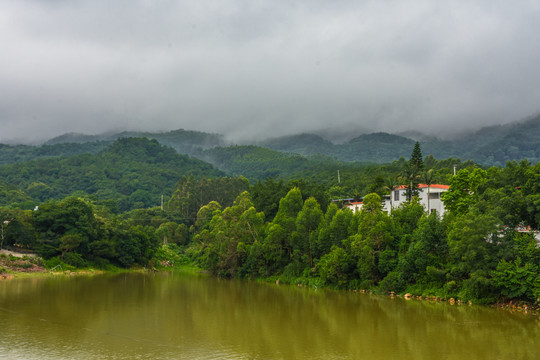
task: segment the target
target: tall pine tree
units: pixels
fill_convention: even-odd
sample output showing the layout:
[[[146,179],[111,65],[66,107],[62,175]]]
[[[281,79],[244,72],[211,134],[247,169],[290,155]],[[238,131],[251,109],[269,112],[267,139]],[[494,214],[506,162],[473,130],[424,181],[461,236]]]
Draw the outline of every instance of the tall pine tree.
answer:
[[[423,170],[424,166],[423,158],[420,145],[419,142],[416,142],[413,149],[409,162],[412,167],[414,167],[420,172]]]
[[[413,196],[418,196],[419,190],[420,176],[422,171],[424,167],[423,158],[419,142],[416,142],[412,152],[411,157],[408,163],[406,163],[401,175],[402,180],[406,188],[406,195],[408,200],[411,201]]]

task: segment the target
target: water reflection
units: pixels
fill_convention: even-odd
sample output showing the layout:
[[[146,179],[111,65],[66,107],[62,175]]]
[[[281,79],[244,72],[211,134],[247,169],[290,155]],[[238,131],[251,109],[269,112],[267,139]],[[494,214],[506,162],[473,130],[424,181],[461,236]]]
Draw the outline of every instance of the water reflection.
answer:
[[[417,359],[526,359],[539,357],[540,321],[535,317],[509,313],[481,307],[452,307],[445,304],[410,301],[343,292],[314,290],[211,278],[160,274],[127,274],[69,278],[63,277],[13,280],[0,283],[0,320],[3,340],[0,344],[0,353],[15,359],[62,359],[66,358],[89,359],[105,358],[124,359],[194,359],[391,359],[401,357]]]

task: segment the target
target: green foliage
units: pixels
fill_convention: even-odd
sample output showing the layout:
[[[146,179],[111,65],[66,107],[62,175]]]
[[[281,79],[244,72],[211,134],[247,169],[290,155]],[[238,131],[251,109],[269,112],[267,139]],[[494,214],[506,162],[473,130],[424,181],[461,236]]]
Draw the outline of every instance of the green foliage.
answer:
[[[380,175],[379,175],[377,176],[376,176],[371,184],[367,189],[367,193],[375,193],[380,196],[382,196],[386,193],[387,189],[386,187],[384,178]],[[357,193],[353,194],[353,198],[358,201],[360,198],[359,190],[355,192]]]
[[[315,249],[315,245],[318,238],[318,231],[323,218],[323,213],[320,208],[319,204],[315,198],[311,197],[304,202],[303,207],[298,213],[295,224],[295,230],[291,235],[291,246],[294,252],[302,257],[302,256],[307,255],[309,259],[309,266],[313,268],[313,257]]]
[[[250,145],[248,146],[218,147],[204,151],[204,159],[215,165],[218,168],[226,171],[234,176],[243,175],[250,178],[259,179],[270,178],[279,175],[286,176],[305,168],[308,163],[308,159],[296,154],[288,154],[282,153],[265,148]]]
[[[168,210],[178,211],[184,219],[190,223],[194,222],[201,207],[213,201],[217,202],[222,206],[231,206],[236,197],[248,189],[249,184],[248,180],[242,177],[231,178],[225,177],[213,179],[208,179],[204,177],[197,181],[193,176],[187,177],[183,176],[178,182],[173,195],[168,204]]]
[[[95,142],[89,142],[79,143],[77,144],[72,142],[59,144],[47,144],[40,146],[16,145],[12,146],[0,144],[0,164],[11,164],[24,162],[39,159],[75,156],[87,153],[97,153],[107,146],[110,142],[103,141]]]
[[[404,273],[400,271],[390,271],[384,279],[380,281],[379,286],[379,290],[387,293],[391,291],[396,292],[401,292],[405,290],[407,283],[404,277]]]
[[[277,213],[280,199],[287,194],[288,190],[283,180],[278,180],[274,177],[270,178],[266,178],[264,182],[258,181],[250,188],[254,205],[259,210],[265,214],[266,220],[272,221]]]
[[[452,178],[449,191],[445,192],[441,196],[447,210],[457,215],[465,214],[469,211],[469,207],[479,199],[479,188],[485,183],[487,175],[486,171],[478,168],[471,171],[464,169],[460,170],[455,177]]]
[[[381,198],[378,194],[374,193],[370,193],[372,194],[369,194],[364,197],[362,211],[368,213],[375,214],[381,211],[382,208],[381,203]]]
[[[449,230],[448,235],[448,243],[450,255],[459,265],[469,273],[473,272],[480,269],[492,269],[496,264],[495,251],[497,246],[498,224],[497,219],[489,215],[473,212],[456,219]]]
[[[69,252],[64,254],[63,259],[64,262],[77,268],[83,268],[87,266],[88,266],[88,262],[84,260],[81,254],[74,252]]]
[[[540,266],[527,262],[523,265],[522,260],[519,256],[517,259],[511,262],[508,262],[503,259],[498,263],[496,270],[492,271],[492,274],[494,282],[501,290],[501,294],[509,298],[516,299],[535,300],[540,292]]]
[[[404,165],[402,170],[400,174],[400,179],[405,187],[406,191],[405,193],[408,201],[412,201],[413,197],[418,196],[419,192],[419,187],[421,176],[421,169],[417,167],[417,165],[407,161]]]
[[[117,202],[117,208],[121,211],[158,205],[162,194],[171,194],[180,175],[208,176],[212,177],[224,174],[207,163],[178,154],[173,149],[159,145],[158,141],[141,138],[124,138],[117,141],[97,154],[84,154],[67,157],[61,157],[42,159],[11,165],[0,165],[0,176],[7,185],[13,189],[8,198],[11,204],[23,204],[31,200],[42,202],[52,199],[59,200],[78,191],[89,194],[102,201],[113,200]]]
[[[279,205],[279,209],[274,219],[274,223],[281,225],[285,231],[290,234],[295,230],[295,220],[298,214],[303,206],[302,194],[298,188],[294,188],[289,191],[285,197],[280,200]]]
[[[256,237],[245,232],[249,227],[239,214],[243,211],[253,217],[257,211],[236,208],[249,199],[245,195],[232,206],[221,210],[218,206],[203,208],[201,214],[214,213],[210,223],[201,221],[194,228],[197,251],[191,252],[199,260],[201,265],[219,275],[243,277],[276,277],[286,282],[323,285],[339,288],[361,288],[384,292],[409,292],[421,295],[451,296],[480,303],[495,301],[502,297],[533,301],[538,293],[538,270],[540,266],[540,249],[532,235],[518,234],[506,225],[537,217],[535,208],[528,211],[524,200],[505,212],[498,206],[502,195],[512,199],[526,199],[537,188],[529,179],[536,179],[536,168],[528,164],[510,165],[506,168],[486,171],[469,167],[463,171],[472,190],[462,194],[472,198],[465,213],[451,209],[442,220],[437,213],[428,214],[415,198],[389,213],[381,211],[381,197],[375,193],[364,196],[362,210],[354,214],[349,209],[339,209],[335,203],[331,204],[324,214],[315,197],[305,199],[300,188],[294,188],[281,198],[275,217],[270,223],[261,214],[256,226]],[[503,184],[504,191],[495,196],[498,184]],[[264,184],[260,182],[256,191],[264,193]],[[243,224],[241,230],[230,223],[233,218],[236,224]],[[459,188],[461,174],[453,184]],[[268,180],[269,189],[276,184],[274,180]],[[513,202],[502,199],[504,206]],[[428,175],[437,176],[435,170]]]
[[[119,138],[129,138],[144,137],[157,140],[161,144],[173,148],[178,152],[223,164],[223,168],[230,168],[230,174],[241,174],[252,179],[248,171],[252,171],[253,178],[259,179],[280,174],[288,179],[293,166],[302,164],[302,158],[294,158],[298,154],[322,163],[322,159],[336,159],[343,162],[391,162],[398,158],[407,156],[416,141],[406,137],[384,133],[364,134],[341,144],[335,144],[317,135],[302,134],[271,139],[259,143],[266,147],[246,146],[223,147],[226,143],[221,135],[179,129],[170,132],[158,133],[125,132],[117,134],[96,135],[66,134],[58,137],[41,146],[9,145],[0,144],[0,164],[14,164],[40,159],[50,159],[97,153]],[[534,164],[540,159],[540,116],[535,116],[525,121],[501,126],[491,126],[451,141],[425,137],[421,142],[424,152],[439,158],[446,158],[453,156],[469,159],[486,166],[502,166],[508,161],[520,160],[526,158]],[[244,165],[249,162],[253,165],[255,159],[259,159],[265,165],[249,167]],[[314,173],[308,166],[300,170],[310,178]],[[289,158],[280,159],[277,152],[286,153]]]
[[[0,183],[0,206],[7,206],[11,205],[15,207],[20,206],[22,204],[30,203],[34,204],[31,197],[23,191],[13,186],[5,184]]]
[[[539,296],[538,275],[540,264],[540,250],[533,235],[515,232],[516,226],[537,228],[540,220],[540,166],[525,161],[508,163],[505,168],[480,169],[472,162],[452,158],[440,161],[429,155],[422,162],[427,171],[420,171],[422,158],[419,143],[408,162],[403,158],[386,165],[341,163],[325,156],[309,157],[278,153],[255,147],[234,147],[229,149],[193,150],[201,155],[215,157],[223,168],[249,174],[249,178],[256,181],[251,187],[244,177],[226,177],[208,165],[177,154],[173,150],[148,139],[121,139],[99,153],[38,160],[15,167],[0,166],[5,185],[0,185],[0,195],[5,194],[7,199],[0,211],[4,233],[4,245],[35,249],[52,264],[61,264],[64,269],[85,266],[146,266],[166,268],[179,262],[193,261],[216,275],[230,277],[270,277],[289,282],[352,289],[356,288],[458,297],[479,302],[494,301],[500,298],[534,301]],[[427,214],[414,196],[415,183],[450,183],[450,190],[443,197],[448,207],[443,220],[436,214]],[[381,197],[397,187],[396,177],[401,173],[405,184],[411,189],[410,201],[388,214],[381,209]],[[363,209],[357,213],[339,208],[342,203],[330,201],[332,196],[361,198],[363,193]],[[173,194],[162,209],[153,205],[166,188]],[[22,204],[31,210],[34,200],[42,201],[36,211],[19,210]],[[379,140],[391,142],[398,139],[378,134]],[[451,176],[454,164],[461,169],[456,176]],[[402,142],[402,146],[412,147],[411,142]],[[341,182],[336,182],[339,169]]]
[[[316,257],[320,257],[324,254],[328,253],[333,246],[342,246],[343,241],[347,239],[350,236],[356,233],[358,226],[350,226],[353,222],[353,212],[347,209],[337,209],[337,205],[333,204],[329,206],[325,215],[325,221],[321,221],[321,224],[319,234],[315,248]]]
[[[158,268],[166,269],[172,267],[184,265],[188,265],[191,261],[182,253],[182,249],[174,244],[167,244],[159,247],[156,251],[152,259],[152,263]]]
[[[148,263],[159,243],[155,228],[141,225],[132,225],[118,218],[114,218],[86,200],[74,197],[68,197],[58,202],[50,201],[40,205],[39,209],[30,213],[18,210],[10,210],[13,217],[6,229],[6,235],[13,236],[18,236],[17,246],[35,249],[42,256],[46,259],[58,257],[65,263],[77,267],[83,267],[93,264],[104,266],[111,263],[127,267],[137,265],[142,266]],[[184,224],[174,224],[172,239],[175,240],[179,236],[178,232],[183,228],[184,232],[183,236],[187,236],[187,229]]]
[[[224,209],[223,211],[215,210],[207,229],[202,230],[195,238],[199,251],[200,263],[215,274],[222,276],[233,277],[240,273],[254,243],[261,241],[262,237],[262,228],[264,224],[264,214],[256,212],[250,198],[249,193],[245,192],[238,196],[233,205]]]
[[[492,126],[452,141],[433,138],[427,138],[420,143],[425,153],[441,158],[447,158],[451,156],[458,156],[465,159],[471,159],[486,166],[502,166],[508,161],[517,160],[527,158],[534,163],[540,159],[540,116],[536,116],[526,121],[500,126]],[[404,157],[410,154],[415,142],[409,138],[385,133],[373,133],[359,136],[341,144],[334,144],[320,136],[309,134],[302,134],[271,139],[265,141],[261,144],[268,148],[285,153],[294,153],[307,157],[319,155],[323,155],[334,158],[344,162],[390,162],[400,157]]]
[[[67,270],[72,271],[76,269],[76,266],[74,266],[63,261],[62,260],[59,256],[58,256],[45,260],[44,263],[45,267],[49,269],[50,270],[62,271],[66,271]]]
[[[470,274],[470,277],[463,282],[461,289],[458,294],[459,297],[465,300],[471,300],[477,303],[489,303],[493,302],[497,299],[495,287],[493,281],[487,272],[483,270],[478,270]]]
[[[341,288],[346,287],[352,278],[354,273],[355,263],[351,255],[344,249],[340,247],[334,246],[328,254],[322,256],[318,264],[318,271],[322,281],[326,285],[335,286]]]
[[[24,211],[16,209],[10,209],[0,208],[0,249],[1,249],[7,246],[18,246],[24,248],[32,248],[35,244],[35,235],[33,229],[31,215],[28,211]]]
[[[424,170],[424,165],[422,153],[420,143],[416,142],[413,149],[409,162],[411,166],[420,171]]]
[[[58,249],[62,254],[61,256],[63,260],[64,259],[65,259],[66,254],[70,254],[70,252],[76,249],[80,246],[82,242],[82,238],[80,234],[66,234],[60,238],[60,243]]]

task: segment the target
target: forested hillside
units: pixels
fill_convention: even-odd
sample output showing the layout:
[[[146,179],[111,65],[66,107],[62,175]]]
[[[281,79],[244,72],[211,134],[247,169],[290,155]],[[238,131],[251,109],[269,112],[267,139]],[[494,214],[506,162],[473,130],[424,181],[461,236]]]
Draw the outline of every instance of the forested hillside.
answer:
[[[172,194],[175,184],[182,176],[211,177],[224,176],[225,174],[207,163],[177,153],[171,148],[160,145],[157,141],[143,138],[124,138],[118,140],[97,154],[87,154],[41,159],[9,165],[0,165],[0,190],[9,195],[0,199],[0,205],[20,206],[26,209],[50,199],[59,199],[72,194],[88,194],[102,201],[110,200],[117,212],[159,205],[162,193],[168,197]]]
[[[253,156],[260,156],[261,163],[266,162],[269,167],[252,171],[253,177],[275,176],[277,171],[291,172],[287,169],[292,164],[291,153],[308,157],[322,155],[344,162],[355,162],[388,163],[407,156],[416,139],[420,142],[425,154],[432,154],[436,159],[457,158],[465,160],[469,159],[484,166],[503,166],[508,161],[527,159],[535,164],[540,158],[540,114],[525,121],[505,125],[486,127],[474,132],[470,132],[451,140],[444,140],[412,132],[408,133],[410,137],[384,133],[363,134],[343,143],[333,143],[318,135],[308,134],[291,135],[259,141],[245,141],[243,150],[227,142],[222,135],[183,130],[178,130],[160,133],[138,132],[126,132],[99,135],[67,134],[52,139],[42,146],[14,145],[10,146],[0,144],[0,164],[16,163],[34,159],[76,155],[86,153],[96,154],[117,139],[127,137],[145,137],[158,140],[162,144],[174,148],[177,152],[213,162],[218,166],[226,167],[235,174],[237,169],[233,155],[239,155],[238,162],[244,162],[248,152]],[[271,156],[286,161],[286,165],[277,167],[267,158]],[[260,149],[265,148],[288,154],[284,156]],[[257,146],[257,150],[248,146]]]
[[[294,153],[284,153],[258,146],[246,146],[216,147],[198,151],[199,157],[214,165],[217,169],[205,162],[176,153],[172,148],[161,146],[157,141],[138,138],[122,138],[113,143],[101,142],[77,144],[73,143],[50,145],[39,148],[20,146],[26,150],[32,150],[28,156],[40,154],[35,160],[0,166],[0,192],[5,194],[0,201],[0,205],[15,204],[24,208],[31,208],[40,202],[50,199],[60,199],[71,194],[89,194],[102,201],[109,201],[118,211],[159,205],[162,193],[168,198],[173,192],[174,184],[182,177],[192,175],[198,180],[202,177],[211,178],[218,176],[243,176],[252,184],[267,178],[304,181],[323,185],[328,188],[328,196],[332,198],[344,198],[376,191],[380,192],[385,182],[399,172],[405,162],[404,158],[382,165],[371,163],[343,162],[321,155],[305,157]],[[447,159],[441,162],[429,155],[426,160],[434,170],[434,180],[447,183],[455,164],[459,168],[471,166],[472,162],[463,162],[458,159]],[[63,149],[76,155],[46,156],[37,150]],[[5,146],[6,151],[20,148]],[[77,154],[88,150],[86,154]],[[101,147],[105,148],[94,154]]]
[[[191,155],[201,150],[217,146],[222,146],[226,144],[222,135],[180,129],[166,132],[138,132],[134,131],[128,132],[112,133],[97,135],[88,135],[72,133],[65,134],[52,139],[46,142],[45,145],[54,145],[68,143],[76,143],[81,144],[91,142],[111,143],[116,140],[121,138],[142,137],[150,139],[156,139],[162,144],[173,148],[180,153]]]
[[[454,147],[463,149],[466,155],[470,158],[482,164],[488,165],[503,166],[506,161],[517,160],[525,158],[534,163],[540,161],[540,114],[525,121],[521,122],[498,126],[487,127],[456,141]]]
[[[215,169],[183,157],[184,169],[190,163],[192,175],[180,177],[162,209],[158,207],[115,213],[109,203],[100,201],[99,196],[71,196],[42,203],[34,210],[21,210],[16,202],[0,208],[3,229],[0,247],[8,246],[38,251],[45,259],[48,266],[61,265],[65,268],[91,266],[156,266],[162,263],[191,261],[218,276],[245,278],[263,278],[307,286],[326,286],[343,289],[361,289],[384,293],[392,292],[487,303],[509,300],[535,302],[540,296],[540,251],[534,233],[517,230],[540,227],[540,164],[509,162],[506,167],[483,169],[471,163],[461,164],[458,173],[453,177],[452,159],[437,161],[431,156],[423,158],[417,143],[409,160],[404,159],[385,166],[366,168],[371,182],[363,194],[363,209],[355,213],[332,201],[331,193],[344,188],[298,179],[288,181],[270,178],[250,184],[246,178],[202,177],[203,170]],[[94,158],[89,155],[57,160],[65,167],[47,169],[53,163],[37,161],[28,164],[27,172],[39,171],[58,179],[72,171],[71,181],[80,177],[122,200],[122,193],[115,185],[145,187],[147,182],[159,183],[165,174],[150,175],[156,162],[173,166],[180,160],[173,150],[146,139],[123,139]],[[399,184],[405,184],[413,195],[419,182],[443,180],[450,184],[450,190],[442,195],[447,211],[443,219],[436,213],[429,213],[414,199],[388,213],[381,209],[381,195],[387,194]],[[109,176],[125,170],[120,163],[135,169],[139,162],[138,173],[129,172],[109,183],[104,176],[93,177],[106,164],[105,174]],[[25,196],[13,182],[1,189],[14,199]],[[85,173],[68,166],[65,161],[84,166]],[[16,170],[7,166],[2,166],[2,177]],[[59,181],[51,191],[68,185],[68,181]],[[388,177],[372,176],[377,173],[387,173]],[[23,171],[17,179],[24,181]]]
[[[451,157],[472,160],[485,166],[503,166],[508,161],[527,159],[533,163],[540,161],[540,115],[521,122],[498,126],[487,127],[471,133],[467,133],[452,140],[443,140],[416,134],[425,154],[430,154],[437,158],[442,159]],[[342,144],[334,144],[330,143],[319,136],[304,134],[296,136],[289,136],[266,140],[260,144],[278,151],[293,152],[307,156],[318,154],[324,154],[345,162],[355,161],[384,163],[393,161],[403,156],[407,156],[415,140],[402,136],[383,133],[375,133],[358,136]]]
[[[52,145],[33,146],[29,145],[10,145],[0,144],[0,165],[20,163],[37,159],[47,159],[61,157],[66,157],[84,154],[96,154],[112,143],[112,141],[94,141],[96,142],[74,143],[60,143]]]
[[[504,169],[491,168],[487,171],[478,168],[462,169],[450,182],[450,190],[443,196],[449,214],[442,219],[435,213],[428,214],[422,206],[414,200],[394,210],[389,214],[381,210],[381,198],[376,192],[365,196],[362,211],[355,213],[347,209],[341,209],[334,203],[324,209],[315,197],[305,198],[299,188],[293,188],[281,199],[275,215],[268,217],[257,202],[261,199],[246,192],[238,197],[233,206],[223,208],[216,203],[211,203],[201,209],[197,217],[193,241],[188,251],[202,266],[217,275],[232,277],[272,277],[284,282],[310,286],[329,286],[348,289],[369,289],[385,293],[392,292],[484,302],[511,299],[534,301],[540,297],[540,251],[533,233],[515,231],[519,226],[537,228],[540,222],[540,165],[532,166],[528,162],[511,163]],[[269,188],[276,188],[271,182]]]

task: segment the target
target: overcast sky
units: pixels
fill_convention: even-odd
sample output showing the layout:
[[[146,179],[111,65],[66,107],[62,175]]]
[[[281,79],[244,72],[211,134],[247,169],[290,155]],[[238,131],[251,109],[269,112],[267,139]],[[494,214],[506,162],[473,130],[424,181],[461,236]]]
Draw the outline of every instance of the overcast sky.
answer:
[[[237,139],[352,127],[373,131],[396,132],[413,129],[437,135],[450,131],[511,122],[540,112],[540,1],[465,1],[379,0],[375,1],[273,0],[155,1],[131,0],[1,0],[0,8],[0,142],[16,139],[42,140],[67,132],[99,133],[110,130],[140,130],[161,131],[181,128],[221,133]]]

